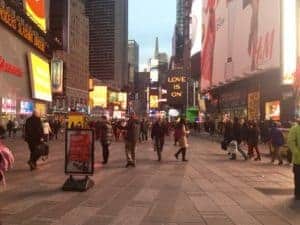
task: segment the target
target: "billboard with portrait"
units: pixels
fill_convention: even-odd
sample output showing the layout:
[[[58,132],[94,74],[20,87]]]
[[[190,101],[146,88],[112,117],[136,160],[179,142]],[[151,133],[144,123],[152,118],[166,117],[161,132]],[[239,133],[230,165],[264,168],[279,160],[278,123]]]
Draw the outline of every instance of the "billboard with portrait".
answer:
[[[191,18],[190,23],[190,30],[191,48],[191,56],[192,56],[200,52],[201,51],[202,33],[202,0],[193,0],[192,3],[192,5],[190,17]]]
[[[29,16],[32,21],[40,27],[40,29],[46,32],[47,27],[46,26],[46,1],[44,0],[24,0],[24,6],[27,16]]]
[[[32,98],[45,101],[51,102],[52,100],[51,80],[50,79],[50,68],[48,60],[32,52],[31,51],[28,55],[29,68],[31,81],[32,97]]]
[[[239,77],[245,77],[271,69],[280,68],[280,53],[281,22],[280,20],[281,0],[266,0],[262,1],[256,0],[229,0],[231,1],[203,0],[203,36],[201,62],[201,89],[204,90],[213,85],[217,85],[221,82],[229,82]]]

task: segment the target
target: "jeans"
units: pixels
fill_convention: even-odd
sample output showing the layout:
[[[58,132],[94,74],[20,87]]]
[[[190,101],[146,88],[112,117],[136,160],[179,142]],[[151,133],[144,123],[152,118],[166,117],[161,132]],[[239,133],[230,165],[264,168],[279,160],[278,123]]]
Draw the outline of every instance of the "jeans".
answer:
[[[125,150],[127,162],[130,163],[135,164],[136,161],[135,158],[136,143],[134,142],[126,141],[125,146]]]
[[[280,151],[280,147],[278,146],[273,146],[273,151],[271,152],[272,156],[272,162],[274,162],[277,158],[279,162],[282,163],[282,157]]]
[[[39,143],[33,142],[28,142],[28,146],[30,151],[30,156],[29,161],[35,164],[39,157],[36,152],[36,148]]]

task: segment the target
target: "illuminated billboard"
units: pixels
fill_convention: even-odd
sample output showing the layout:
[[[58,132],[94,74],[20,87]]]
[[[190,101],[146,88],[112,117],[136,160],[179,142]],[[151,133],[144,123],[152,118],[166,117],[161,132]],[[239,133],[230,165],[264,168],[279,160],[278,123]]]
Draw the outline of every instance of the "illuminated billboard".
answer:
[[[92,102],[92,106],[94,107],[98,106],[104,108],[108,107],[107,106],[107,86],[94,86],[94,91],[90,92],[90,98]]]
[[[150,95],[150,109],[157,109],[159,106],[159,99],[157,95]]]
[[[24,6],[27,16],[29,16],[34,23],[35,23],[39,26],[42,31],[46,32],[46,13],[45,4],[45,0],[24,0]]]
[[[219,1],[203,0],[203,39],[201,55],[201,89],[204,90],[214,85],[218,86],[220,82],[229,82],[238,77],[246,77],[255,74],[262,73],[270,69],[276,69],[280,68],[281,46],[281,2],[288,2],[290,1],[270,0],[261,1],[257,0],[231,1]]]
[[[282,30],[283,28],[282,35],[282,83],[285,85],[293,85],[295,81],[295,74],[297,66],[297,18],[296,11],[297,7],[296,0],[290,0],[288,1],[282,1]]]
[[[122,110],[126,110],[127,108],[127,93],[125,92],[119,92],[118,95],[118,101],[120,102],[120,106]]]
[[[159,78],[159,70],[157,69],[151,69],[150,74],[150,81],[153,82],[158,82]]]
[[[31,82],[32,96],[32,98],[50,102],[52,101],[52,93],[51,86],[50,73],[50,69],[49,62],[45,59],[31,52],[28,55],[29,66]]]
[[[20,104],[20,114],[25,115],[32,114],[34,107],[34,106],[33,102],[29,101],[21,101]]]
[[[62,93],[63,91],[63,61],[58,59],[53,59],[51,62],[51,77],[52,89],[53,93]]]
[[[190,16],[191,20],[190,25],[190,30],[191,48],[191,56],[192,56],[201,51],[202,33],[202,0],[193,0],[192,5],[191,13]]]

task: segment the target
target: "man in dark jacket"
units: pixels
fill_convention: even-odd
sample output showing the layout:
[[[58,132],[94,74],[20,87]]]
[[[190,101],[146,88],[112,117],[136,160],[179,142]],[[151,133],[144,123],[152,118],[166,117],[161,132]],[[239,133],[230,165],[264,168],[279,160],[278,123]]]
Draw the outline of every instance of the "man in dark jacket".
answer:
[[[102,164],[107,164],[109,157],[109,147],[112,141],[113,137],[112,127],[106,116],[102,116],[102,122],[98,125],[100,126],[96,126],[96,134],[100,135],[98,137],[102,146],[103,156],[103,160]]]
[[[125,131],[125,145],[126,155],[127,161],[126,168],[130,166],[131,166],[135,167],[136,163],[135,157],[136,145],[139,139],[140,129],[140,123],[138,119],[136,117],[134,113],[132,113],[130,114],[130,118],[127,122],[127,124],[124,129]]]
[[[37,147],[41,142],[44,134],[43,133],[43,129],[41,120],[38,112],[34,111],[33,115],[29,118],[26,120],[25,129],[25,140],[28,144],[30,151],[30,158],[28,162],[29,165],[31,170],[33,170],[37,168],[36,161],[37,161],[39,157],[36,153],[36,149]]]
[[[242,128],[238,118],[236,116],[234,119],[233,127],[232,125],[233,131],[232,130],[233,137],[233,141],[236,141],[237,143],[237,149],[241,154],[244,158],[246,161],[247,159],[247,155],[241,148],[242,138],[241,134]],[[233,155],[232,153],[231,159],[236,159],[236,153],[234,153]]]
[[[158,159],[158,161],[161,161],[161,152],[162,154],[164,144],[165,136],[167,132],[167,128],[166,126],[160,117],[159,117],[155,123],[153,124],[151,134],[151,139],[153,140],[154,144],[154,149],[157,153]]]
[[[13,130],[14,124],[12,120],[9,120],[7,124],[7,127],[8,137],[12,137],[11,136]]]

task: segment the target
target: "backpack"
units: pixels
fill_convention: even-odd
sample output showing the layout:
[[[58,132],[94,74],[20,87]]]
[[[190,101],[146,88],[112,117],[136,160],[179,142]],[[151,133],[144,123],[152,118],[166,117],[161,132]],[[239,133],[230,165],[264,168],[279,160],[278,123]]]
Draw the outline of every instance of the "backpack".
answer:
[[[5,146],[0,142],[0,182],[3,182],[4,186],[6,185],[5,175],[4,173],[8,171],[11,167],[12,168],[14,161],[14,157],[11,151]]]

